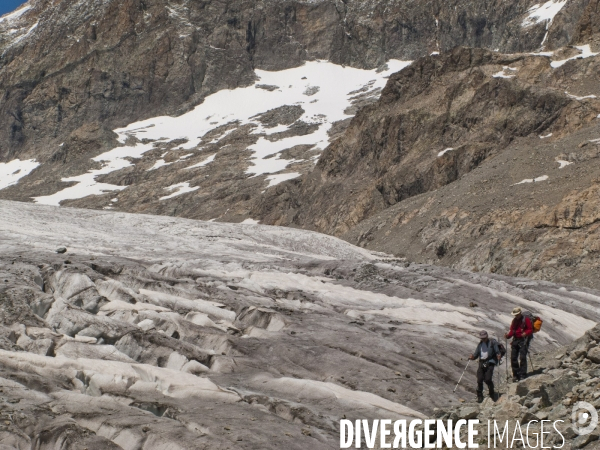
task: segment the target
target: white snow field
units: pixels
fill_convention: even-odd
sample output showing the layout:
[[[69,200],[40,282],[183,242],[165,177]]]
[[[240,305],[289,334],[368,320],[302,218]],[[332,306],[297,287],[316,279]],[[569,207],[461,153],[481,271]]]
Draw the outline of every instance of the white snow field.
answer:
[[[16,159],[6,163],[0,163],[0,190],[15,184],[22,178],[30,174],[40,164],[33,160],[22,160]]]
[[[160,200],[166,200],[186,193],[195,191],[199,189],[199,187],[190,187],[189,182],[179,183],[165,188],[165,190],[173,192],[166,196],[160,198]]]
[[[522,24],[523,27],[529,27],[542,22],[547,22],[547,28],[554,18],[566,4],[567,0],[558,1],[550,0],[543,4],[537,4],[531,7],[528,12],[528,16],[524,20]]]
[[[119,136],[119,141],[124,144],[129,136],[150,142],[118,147],[92,159],[103,163],[105,167],[62,181],[79,183],[51,195],[34,198],[38,204],[57,205],[63,200],[81,198],[90,195],[97,195],[107,191],[124,189],[123,187],[95,182],[96,177],[133,165],[129,159],[138,158],[154,147],[154,142],[166,142],[178,139],[188,140],[178,148],[190,150],[203,150],[199,146],[205,133],[224,125],[234,123],[241,125],[252,123],[256,125],[253,134],[263,133],[267,135],[288,130],[287,125],[267,129],[251,118],[260,114],[285,105],[300,105],[305,111],[300,120],[310,124],[319,124],[318,129],[312,134],[287,138],[272,142],[261,136],[256,144],[249,147],[253,154],[248,172],[254,176],[275,174],[285,169],[293,160],[281,159],[277,153],[297,145],[314,145],[322,151],[329,143],[328,132],[334,122],[351,117],[346,111],[356,96],[367,93],[377,96],[391,74],[409,65],[407,61],[390,60],[383,71],[357,69],[338,65],[325,61],[308,62],[303,66],[276,72],[256,70],[258,80],[252,86],[230,90],[222,90],[206,98],[204,102],[189,112],[178,117],[158,117],[134,123],[115,131]],[[301,174],[281,174],[277,177],[271,177],[269,187]],[[187,167],[191,169],[209,164],[216,154],[201,163]],[[151,169],[156,169],[169,163],[159,162]],[[218,139],[225,137],[225,132]]]

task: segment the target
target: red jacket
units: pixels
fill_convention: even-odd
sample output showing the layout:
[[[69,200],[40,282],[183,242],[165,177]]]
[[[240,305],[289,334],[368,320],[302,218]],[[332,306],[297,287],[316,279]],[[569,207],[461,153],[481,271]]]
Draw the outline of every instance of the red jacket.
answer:
[[[511,324],[509,333],[508,333],[507,337],[510,338],[514,336],[517,340],[518,339],[531,336],[533,333],[533,325],[531,321],[528,317],[522,316],[522,319],[514,318]]]

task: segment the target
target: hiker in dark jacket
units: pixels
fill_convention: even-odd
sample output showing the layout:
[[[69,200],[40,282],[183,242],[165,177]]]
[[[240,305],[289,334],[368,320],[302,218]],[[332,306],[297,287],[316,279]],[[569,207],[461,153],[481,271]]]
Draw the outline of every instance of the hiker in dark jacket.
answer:
[[[483,383],[485,382],[488,387],[490,397],[495,401],[496,399],[496,394],[494,390],[493,377],[494,368],[499,362],[501,358],[500,350],[496,340],[490,340],[487,332],[482,330],[479,334],[480,342],[477,347],[475,353],[471,355],[470,359],[473,360],[479,359],[479,364],[477,374],[477,399],[480,404],[483,400]]]
[[[529,317],[523,316],[521,307],[515,307],[512,312],[514,318],[511,324],[509,332],[504,336],[508,339],[512,337],[511,350],[511,363],[513,374],[513,382],[517,382],[527,377],[527,355],[530,341],[533,335],[533,324]]]

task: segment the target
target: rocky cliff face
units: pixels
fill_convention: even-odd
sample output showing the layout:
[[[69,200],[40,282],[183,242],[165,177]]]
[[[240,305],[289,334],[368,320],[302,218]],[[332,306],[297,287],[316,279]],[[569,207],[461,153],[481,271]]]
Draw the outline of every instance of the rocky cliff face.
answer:
[[[24,180],[22,199],[53,194],[65,186],[60,179],[82,173],[93,168],[90,159],[117,145],[110,131],[138,120],[168,114],[180,114],[218,90],[250,85],[255,81],[254,69],[277,70],[298,66],[307,60],[320,59],[361,68],[376,68],[391,59],[414,59],[435,51],[443,51],[462,45],[509,51],[538,50],[543,42],[550,49],[569,43],[578,36],[594,32],[593,5],[580,0],[567,3],[549,23],[543,10],[532,8],[533,1],[483,3],[460,0],[450,2],[356,1],[249,1],[203,2],[154,0],[106,1],[67,1],[31,0],[24,8],[0,21],[0,89],[4,92],[0,102],[0,162],[34,159],[42,165],[30,181]],[[261,193],[244,185],[251,198]],[[240,199],[228,199],[227,203],[235,207]],[[138,183],[130,175],[125,183]],[[174,213],[190,216],[189,210]],[[168,213],[155,207],[153,212]]]
[[[598,61],[590,47],[582,46],[551,54],[506,56],[483,50],[460,48],[446,54],[421,59],[391,78],[378,103],[359,112],[342,138],[330,145],[311,174],[270,191],[259,202],[255,216],[264,218],[265,223],[299,226],[339,235],[360,245],[425,262],[447,264],[456,267],[596,285],[594,248],[596,199],[593,194],[598,174],[594,166],[583,162],[596,159],[599,108],[597,82]]]
[[[593,99],[582,104],[565,93],[564,80],[568,75],[556,76],[549,58],[525,55],[507,56],[480,49],[459,48],[448,54],[420,59],[404,70],[391,77],[378,104],[362,109],[342,138],[332,144],[320,160],[315,170],[303,180],[296,196],[301,207],[290,210],[283,218],[272,197],[263,198],[264,209],[274,209],[274,215],[266,219],[276,223],[292,223],[334,234],[342,234],[373,214],[410,197],[448,185],[474,169],[486,159],[495,156],[518,137],[549,134],[554,125],[594,123],[600,108]],[[571,130],[560,128],[563,135]]]
[[[511,321],[508,313],[517,302],[545,317],[544,331],[535,339],[535,352],[552,351],[577,339],[600,319],[597,303],[600,292],[544,282],[468,273],[387,258],[325,235],[305,231],[253,225],[217,224],[174,218],[51,207],[2,201],[0,259],[0,445],[12,448],[66,449],[245,448],[338,448],[340,419],[422,418],[474,398],[471,372],[455,395],[452,390],[477,340],[473,333],[483,327],[499,337]],[[579,343],[571,361],[582,357]]]

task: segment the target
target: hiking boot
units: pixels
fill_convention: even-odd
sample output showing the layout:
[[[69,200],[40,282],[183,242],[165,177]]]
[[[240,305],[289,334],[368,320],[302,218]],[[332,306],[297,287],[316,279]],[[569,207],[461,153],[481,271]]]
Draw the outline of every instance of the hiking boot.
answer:
[[[489,394],[490,398],[495,402],[497,401],[498,396],[496,392],[494,391],[490,391]]]
[[[484,399],[483,394],[483,393],[478,392],[477,395],[477,401],[478,403],[482,403]]]

